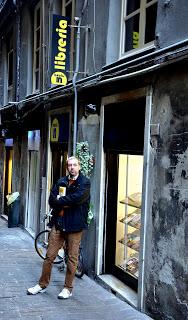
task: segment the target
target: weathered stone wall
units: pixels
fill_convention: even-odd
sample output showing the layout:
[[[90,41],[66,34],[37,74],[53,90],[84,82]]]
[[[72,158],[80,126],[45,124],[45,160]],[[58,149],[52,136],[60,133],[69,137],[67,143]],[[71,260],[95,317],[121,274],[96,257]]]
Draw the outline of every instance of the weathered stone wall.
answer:
[[[147,240],[146,265],[146,281],[145,294],[146,312],[148,312],[156,319],[169,319],[173,320],[188,319],[188,304],[187,300],[188,284],[188,266],[187,259],[188,237],[188,75],[184,72],[183,68],[178,67],[172,71],[161,74],[155,84],[154,91],[152,122],[160,125],[160,135],[151,138],[151,155],[153,159],[153,164],[149,184],[151,183],[150,192],[153,188],[152,204],[151,211],[149,215],[147,231]]]
[[[88,141],[90,149],[90,153],[94,156],[94,161],[95,163],[93,171],[91,175],[91,203],[93,207],[92,209],[94,216],[94,218],[91,223],[88,231],[85,232],[83,239],[83,243],[84,257],[87,257],[84,262],[84,264],[88,274],[91,276],[94,274],[95,258],[95,251],[94,245],[96,242],[96,218],[99,214],[97,210],[99,201],[99,182],[98,184],[99,174],[98,176],[99,169],[96,164],[98,163],[98,155],[99,133],[99,116],[96,114],[90,115],[86,118],[83,116],[79,122],[78,127],[78,141],[80,142],[84,141]]]
[[[156,36],[157,44],[162,48],[177,42],[182,41],[187,39],[188,20],[187,17],[188,13],[188,9],[187,0],[158,0],[158,12],[156,30]]]
[[[13,150],[13,156],[12,179],[12,192],[19,192],[20,188],[20,175],[21,169],[20,171],[21,166],[20,166],[21,148],[21,143],[19,137],[15,137],[14,139]]]

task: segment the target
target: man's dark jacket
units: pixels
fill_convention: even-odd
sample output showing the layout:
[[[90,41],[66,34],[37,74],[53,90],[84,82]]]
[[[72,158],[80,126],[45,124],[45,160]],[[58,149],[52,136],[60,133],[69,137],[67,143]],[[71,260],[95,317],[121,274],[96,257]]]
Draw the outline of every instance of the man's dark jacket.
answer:
[[[90,180],[80,173],[77,179],[73,183],[69,185],[68,176],[60,178],[52,189],[50,194],[49,201],[49,206],[53,209],[52,214],[53,216],[50,224],[51,226],[55,224],[56,228],[66,232],[73,232],[80,231],[88,227],[87,220],[88,213],[90,201]],[[61,186],[66,187],[66,196],[61,197],[57,200],[57,196],[59,193],[59,187]],[[63,209],[65,214],[61,217],[57,214]]]

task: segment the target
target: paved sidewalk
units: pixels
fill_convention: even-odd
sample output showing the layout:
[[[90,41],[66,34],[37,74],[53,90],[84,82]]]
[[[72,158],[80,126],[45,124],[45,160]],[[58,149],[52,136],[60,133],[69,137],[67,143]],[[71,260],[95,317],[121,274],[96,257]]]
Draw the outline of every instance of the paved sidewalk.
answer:
[[[57,295],[61,291],[64,277],[64,273],[60,272],[55,265],[53,269],[51,282],[46,292],[35,296],[30,296],[26,294],[27,288],[36,284],[40,274],[42,262],[35,252],[33,244],[33,240],[26,231],[19,228],[8,228],[6,221],[0,218],[0,320],[20,319],[35,320],[43,319],[48,320],[132,320],[137,320],[152,319],[139,312],[109,292],[85,275],[82,279],[75,279],[75,286],[73,296],[67,300],[61,300],[57,299]]]

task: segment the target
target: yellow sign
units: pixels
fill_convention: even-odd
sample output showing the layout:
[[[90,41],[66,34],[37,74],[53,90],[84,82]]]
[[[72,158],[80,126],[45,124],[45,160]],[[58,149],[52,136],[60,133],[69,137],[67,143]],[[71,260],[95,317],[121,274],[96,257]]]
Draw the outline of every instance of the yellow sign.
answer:
[[[133,48],[138,48],[139,46],[139,33],[135,31],[133,31]]]
[[[68,81],[67,76],[67,71],[69,67],[69,56],[70,44],[69,46],[70,40],[70,27],[69,27],[67,18],[62,16],[54,15],[53,16],[53,24],[52,45],[52,65],[51,80],[51,84],[56,85],[61,85],[65,86],[66,85]]]
[[[51,130],[50,141],[53,142],[58,142],[59,138],[59,122],[57,118],[54,118],[52,123],[51,126]]]

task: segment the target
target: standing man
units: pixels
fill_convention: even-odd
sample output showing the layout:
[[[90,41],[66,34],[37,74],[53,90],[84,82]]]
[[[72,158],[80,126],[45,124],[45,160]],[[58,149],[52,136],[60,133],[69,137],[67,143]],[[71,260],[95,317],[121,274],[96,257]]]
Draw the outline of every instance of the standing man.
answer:
[[[37,285],[27,290],[28,294],[34,295],[45,291],[49,283],[51,274],[52,266],[60,248],[62,247],[65,241],[67,242],[68,256],[67,269],[65,279],[64,287],[57,297],[60,299],[66,299],[72,296],[73,283],[78,261],[79,247],[83,230],[87,228],[87,218],[90,200],[90,180],[80,173],[80,161],[75,157],[70,157],[67,161],[67,168],[69,175],[59,179],[51,191],[49,199],[49,205],[53,208],[51,223],[52,229],[50,234],[46,256],[43,265],[41,276]],[[64,193],[63,197],[60,191]]]

